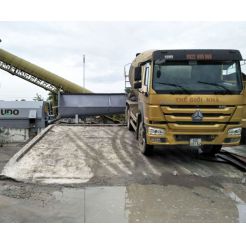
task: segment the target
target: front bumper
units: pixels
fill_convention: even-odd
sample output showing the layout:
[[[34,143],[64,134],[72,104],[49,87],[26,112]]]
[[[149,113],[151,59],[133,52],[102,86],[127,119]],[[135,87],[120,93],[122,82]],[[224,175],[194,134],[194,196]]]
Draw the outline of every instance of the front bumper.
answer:
[[[201,145],[215,145],[232,146],[239,145],[240,143],[241,136],[236,136],[228,135],[228,130],[232,128],[241,127],[243,125],[233,124],[227,125],[222,128],[218,127],[214,129],[211,126],[211,129],[207,128],[204,126],[191,125],[183,127],[182,126],[175,128],[177,129],[173,129],[167,124],[146,124],[146,136],[147,144],[152,145],[190,145],[190,138],[201,138]],[[165,135],[150,135],[148,132],[148,127],[152,127],[166,130],[165,131]]]

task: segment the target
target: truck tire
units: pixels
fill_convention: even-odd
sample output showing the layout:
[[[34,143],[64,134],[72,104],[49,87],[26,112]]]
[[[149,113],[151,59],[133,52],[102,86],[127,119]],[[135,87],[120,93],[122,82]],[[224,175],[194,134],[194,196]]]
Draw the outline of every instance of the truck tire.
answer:
[[[147,156],[152,154],[154,146],[152,145],[148,145],[146,142],[146,132],[143,122],[140,122],[140,124],[138,130],[138,136],[139,148],[142,154],[146,155]]]
[[[126,108],[126,117],[127,129],[130,131],[134,131],[134,129],[131,124],[130,121],[130,109],[128,108]]]
[[[207,155],[211,155],[212,156],[219,152],[220,152],[220,151],[222,147],[222,145],[204,145],[202,146],[201,147],[202,153]]]

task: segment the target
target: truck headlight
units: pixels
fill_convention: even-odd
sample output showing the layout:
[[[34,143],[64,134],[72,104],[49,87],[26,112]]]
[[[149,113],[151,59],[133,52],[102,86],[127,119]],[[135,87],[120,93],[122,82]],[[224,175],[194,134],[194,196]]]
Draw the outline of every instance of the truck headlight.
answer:
[[[243,128],[238,127],[240,128],[232,128],[228,130],[228,135],[239,136],[241,135],[242,129]]]
[[[165,129],[156,128],[152,127],[148,127],[148,134],[151,135],[165,135],[166,132]]]

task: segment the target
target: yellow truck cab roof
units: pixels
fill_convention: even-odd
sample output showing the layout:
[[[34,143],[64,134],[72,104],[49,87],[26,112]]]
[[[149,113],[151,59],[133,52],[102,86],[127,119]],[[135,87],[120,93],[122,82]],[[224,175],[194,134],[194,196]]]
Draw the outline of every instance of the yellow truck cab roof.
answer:
[[[168,60],[211,60],[215,61],[230,60],[242,60],[242,57],[240,51],[236,50],[228,49],[185,49],[181,50],[176,49],[178,50],[148,50],[141,53],[138,53],[132,64],[133,67],[139,66],[142,63],[149,61],[161,59]]]

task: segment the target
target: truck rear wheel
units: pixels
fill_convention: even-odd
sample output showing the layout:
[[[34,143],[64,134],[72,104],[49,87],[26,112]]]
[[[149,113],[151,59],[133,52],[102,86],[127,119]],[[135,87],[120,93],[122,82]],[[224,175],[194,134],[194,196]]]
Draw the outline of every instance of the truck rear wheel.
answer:
[[[204,155],[205,154],[210,155],[214,155],[219,152],[220,152],[220,151],[222,147],[222,145],[204,145],[200,147],[202,148],[201,149]]]
[[[146,130],[144,126],[143,122],[141,122],[138,129],[138,138],[139,146],[141,153],[145,155],[149,155],[152,154],[154,145],[148,145],[146,139]]]
[[[134,130],[130,122],[130,110],[128,107],[126,110],[126,117],[127,127],[129,131],[133,131]]]

